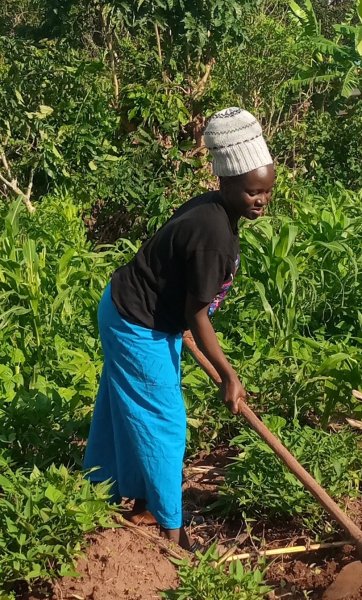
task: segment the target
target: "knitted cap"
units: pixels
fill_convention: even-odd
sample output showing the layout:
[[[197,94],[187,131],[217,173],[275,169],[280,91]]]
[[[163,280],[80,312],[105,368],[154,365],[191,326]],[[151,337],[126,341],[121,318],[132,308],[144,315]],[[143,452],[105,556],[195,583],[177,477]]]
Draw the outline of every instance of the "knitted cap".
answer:
[[[205,145],[209,150],[213,158],[213,173],[218,176],[234,176],[249,172],[257,168],[274,163],[272,159],[262,134],[262,129],[259,123],[251,113],[236,107],[231,107],[218,112],[211,117],[204,132]]]

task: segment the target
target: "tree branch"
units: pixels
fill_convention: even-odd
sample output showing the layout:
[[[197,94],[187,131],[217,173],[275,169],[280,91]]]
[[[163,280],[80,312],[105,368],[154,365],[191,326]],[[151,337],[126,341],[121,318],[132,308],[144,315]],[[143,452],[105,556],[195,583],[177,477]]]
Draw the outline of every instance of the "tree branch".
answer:
[[[157,23],[158,22],[154,22],[154,26],[157,44],[158,55],[160,64],[162,65],[162,59],[163,61],[162,54],[161,43],[159,29]]]
[[[17,179],[12,177],[11,170],[4,152],[0,156],[3,165],[8,177],[8,179],[0,173],[0,180],[5,186],[16,194],[21,197],[29,213],[33,213],[36,209],[30,200],[33,184],[34,168],[31,168],[29,178],[28,185],[25,193],[18,187]]]
[[[10,167],[9,167],[4,151],[1,156],[1,159],[4,166],[6,172],[11,179],[11,174]]]
[[[215,63],[215,59],[213,57],[206,66],[204,75],[202,77],[198,82],[195,87],[193,91],[192,95],[194,99],[199,98],[204,94],[207,82],[211,74],[212,69]]]
[[[104,10],[101,10],[101,20],[104,38],[106,43],[110,65],[114,94],[115,101],[115,105],[118,106],[119,96],[119,83],[117,75],[116,67],[115,52],[113,45],[113,36],[110,30],[110,19],[107,20]]]

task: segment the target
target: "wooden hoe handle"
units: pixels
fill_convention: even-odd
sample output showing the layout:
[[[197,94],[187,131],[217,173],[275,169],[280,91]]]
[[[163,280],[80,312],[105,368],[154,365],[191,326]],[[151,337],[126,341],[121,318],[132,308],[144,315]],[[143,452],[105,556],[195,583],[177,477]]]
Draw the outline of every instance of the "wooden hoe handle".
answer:
[[[340,525],[356,544],[359,553],[362,558],[362,531],[356,525],[340,508],[329,495],[303,467],[287,449],[283,445],[277,437],[272,434],[269,430],[244,401],[239,400],[239,407],[241,407],[241,413],[246,420],[251,426],[269,446],[288,468],[302,483],[305,487],[315,498],[319,503]],[[184,343],[194,356],[196,360],[203,369],[211,378],[215,384],[220,385],[221,380],[218,374],[212,365],[198,348],[191,335],[184,335]]]

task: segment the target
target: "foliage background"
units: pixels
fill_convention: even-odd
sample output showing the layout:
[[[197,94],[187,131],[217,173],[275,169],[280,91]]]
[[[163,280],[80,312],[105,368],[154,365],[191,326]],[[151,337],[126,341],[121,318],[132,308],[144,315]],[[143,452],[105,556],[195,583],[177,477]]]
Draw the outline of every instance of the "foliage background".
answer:
[[[110,508],[106,502],[107,486],[95,492],[78,474],[103,360],[97,330],[97,303],[113,269],[129,260],[145,238],[166,220],[178,204],[216,185],[202,142],[202,130],[208,116],[227,105],[240,105],[258,115],[278,166],[277,186],[268,216],[256,223],[243,223],[240,233],[242,263],[238,277],[227,303],[214,319],[220,342],[247,386],[255,409],[273,421],[277,415],[286,421],[275,429],[316,475],[327,466],[332,480],[331,493],[337,498],[357,493],[361,458],[356,437],[348,433],[327,434],[331,421],[344,425],[346,415],[361,419],[362,405],[350,393],[361,385],[361,291],[362,251],[361,141],[362,133],[361,74],[362,2],[291,1],[169,0],[142,1],[4,0],[0,22],[0,288],[0,502],[2,509],[0,529],[9,552],[0,562],[0,592],[11,596],[14,582],[65,573],[81,550],[83,533],[91,526],[106,525]],[[311,533],[327,534],[316,527],[317,507],[265,452],[264,446],[222,408],[204,373],[185,354],[183,384],[189,419],[188,454],[234,438],[241,455],[230,471],[219,509],[248,505],[249,515],[272,515],[276,505],[287,516],[299,515]],[[259,461],[264,461],[272,475],[261,497],[254,493]],[[281,481],[288,485],[288,503],[280,495]],[[323,439],[324,453],[316,453]],[[14,503],[23,518],[13,512]]]

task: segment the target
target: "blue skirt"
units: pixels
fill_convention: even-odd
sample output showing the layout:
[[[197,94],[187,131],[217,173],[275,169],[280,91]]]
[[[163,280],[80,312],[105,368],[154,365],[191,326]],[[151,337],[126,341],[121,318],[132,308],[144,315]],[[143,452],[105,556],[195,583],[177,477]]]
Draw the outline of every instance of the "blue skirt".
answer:
[[[186,436],[186,417],[180,382],[180,357],[182,346],[182,336],[163,333],[133,324],[122,317],[112,302],[110,283],[105,290],[99,305],[98,317],[101,340],[104,354],[104,365],[85,455],[84,468],[101,467],[88,475],[94,483],[111,479],[114,483],[114,498],[119,501],[120,497],[146,499],[147,508],[162,526],[173,530],[182,526],[182,469]]]

